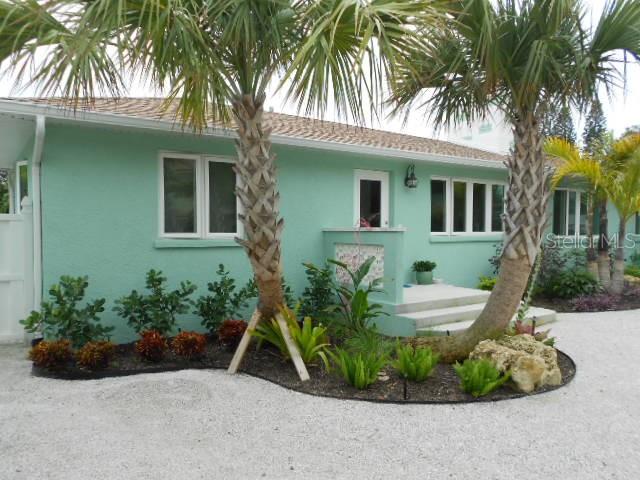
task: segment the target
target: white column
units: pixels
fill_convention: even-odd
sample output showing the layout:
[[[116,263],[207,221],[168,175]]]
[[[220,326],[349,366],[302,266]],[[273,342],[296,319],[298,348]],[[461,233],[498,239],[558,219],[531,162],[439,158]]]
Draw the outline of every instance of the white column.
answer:
[[[21,318],[26,318],[32,310],[36,309],[35,298],[34,273],[34,253],[33,216],[33,205],[30,197],[25,197],[21,202],[22,227],[23,263],[22,267],[23,275],[23,302]],[[25,332],[24,339],[26,343],[30,342],[33,335]]]

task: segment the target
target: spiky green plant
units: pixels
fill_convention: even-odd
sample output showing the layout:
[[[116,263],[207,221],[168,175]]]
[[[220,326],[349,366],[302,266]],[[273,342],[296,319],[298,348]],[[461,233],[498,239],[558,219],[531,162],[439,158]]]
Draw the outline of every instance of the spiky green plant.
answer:
[[[344,339],[343,348],[353,353],[375,353],[382,356],[390,356],[396,344],[389,338],[378,333],[376,327],[356,331],[350,331]]]
[[[392,361],[392,366],[397,370],[402,377],[408,380],[416,382],[422,382],[428,378],[439,361],[439,355],[433,353],[430,348],[420,347],[415,348],[410,345],[399,345],[396,350],[396,360]]]
[[[295,312],[287,308],[282,308],[281,313],[287,323],[292,339],[298,348],[303,361],[307,365],[314,364],[318,359],[322,361],[326,368],[329,369],[329,363],[326,351],[329,346],[327,335],[327,328],[321,325],[313,325],[313,320],[309,317],[305,317],[300,325]],[[279,324],[275,318],[258,325],[252,334],[261,341],[267,341],[277,348],[285,359],[289,359],[291,356]]]
[[[363,353],[364,352],[352,353],[344,349],[336,348],[334,352],[329,352],[333,362],[337,367],[338,373],[350,384],[358,389],[365,389],[377,380],[379,371],[388,363],[388,358],[375,352]]]
[[[461,381],[461,388],[466,392],[476,397],[487,395],[501,386],[510,378],[511,374],[507,371],[503,376],[498,370],[491,361],[485,359],[475,360],[466,359],[462,364],[455,362],[454,369]]]
[[[338,284],[334,286],[339,303],[330,307],[329,311],[337,312],[345,327],[352,332],[356,333],[371,328],[371,321],[378,317],[389,314],[384,312],[382,304],[370,302],[370,295],[381,291],[382,278],[373,279],[365,285],[365,280],[376,259],[372,256],[368,258],[354,270],[346,263],[335,260],[328,260],[328,262],[345,271],[351,280],[351,284]]]

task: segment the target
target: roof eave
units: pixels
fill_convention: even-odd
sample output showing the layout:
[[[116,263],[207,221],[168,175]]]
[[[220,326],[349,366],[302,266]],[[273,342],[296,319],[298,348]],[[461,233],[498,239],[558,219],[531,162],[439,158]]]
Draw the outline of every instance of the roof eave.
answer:
[[[31,116],[44,115],[49,118],[71,122],[88,123],[92,124],[166,131],[193,135],[197,133],[182,128],[174,122],[163,120],[155,120],[110,113],[80,111],[72,112],[67,108],[8,100],[0,100],[0,113]],[[504,170],[507,168],[502,162],[491,160],[426,153],[383,147],[361,145],[272,134],[271,139],[272,143],[291,146],[378,156],[389,158],[446,164],[450,164]],[[233,135],[233,130],[222,128],[207,128],[199,134],[203,135],[224,138],[228,138]]]

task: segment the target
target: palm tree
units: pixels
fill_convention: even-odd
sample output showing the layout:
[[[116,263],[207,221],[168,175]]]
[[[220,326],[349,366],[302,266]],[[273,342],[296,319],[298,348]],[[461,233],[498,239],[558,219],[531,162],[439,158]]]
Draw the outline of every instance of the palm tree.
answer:
[[[577,177],[582,180],[586,180],[587,195],[586,236],[588,241],[586,250],[587,256],[587,269],[600,283],[605,289],[609,289],[611,276],[609,253],[609,246],[607,206],[607,195],[598,181],[593,181],[589,175],[596,171],[600,173],[612,167],[611,162],[608,162],[605,151],[607,142],[611,142],[608,133],[588,150],[584,148],[582,152],[572,143],[562,138],[554,137],[547,140],[544,148],[546,155],[563,162],[558,167],[555,172],[552,184],[553,189],[557,188],[562,180],[569,175]],[[596,214],[599,219],[598,252],[597,254],[593,239]],[[584,176],[577,173],[561,173],[568,169],[576,171],[583,168]]]
[[[615,258],[609,291],[615,294],[621,294],[624,286],[624,268],[625,264],[624,247],[626,236],[626,224],[640,209],[640,134],[631,134],[613,143],[608,150],[608,154],[602,159],[598,159],[586,154],[581,154],[575,146],[561,139],[552,139],[548,141],[544,151],[549,155],[563,161],[555,172],[552,183],[553,188],[566,178],[571,177],[585,179],[590,185],[592,190],[602,199],[608,199],[613,204],[617,211],[620,219]]]
[[[270,143],[270,129],[263,117],[268,87],[281,75],[286,79],[290,97],[309,111],[324,112],[331,97],[340,112],[362,121],[364,97],[375,101],[382,91],[385,76],[408,57],[407,52],[416,42],[410,23],[416,20],[427,24],[441,15],[434,0],[412,0],[404,2],[345,0],[98,0],[90,2],[73,0],[0,0],[0,57],[0,61],[7,59],[19,78],[37,84],[44,94],[59,93],[75,106],[101,92],[117,97],[125,90],[124,75],[140,78],[162,91],[168,91],[166,105],[177,103],[178,121],[199,131],[213,123],[234,121],[237,132],[237,161],[235,167],[240,182],[236,192],[244,209],[242,221],[246,238],[237,240],[244,246],[255,274],[262,318],[270,318],[283,303],[281,243],[284,221],[280,218],[275,156]],[[40,63],[37,54],[45,56]]]
[[[594,28],[584,23],[584,5],[578,0],[456,0],[449,30],[421,29],[428,47],[412,56],[412,69],[401,70],[393,79],[392,101],[399,112],[417,104],[427,108],[436,126],[444,126],[485,117],[491,108],[501,111],[512,125],[514,149],[507,159],[509,182],[506,202],[504,247],[498,281],[481,315],[466,331],[451,337],[427,337],[418,341],[435,346],[448,361],[464,357],[481,339],[501,336],[517,309],[541,244],[550,192],[549,180],[552,172],[545,161],[541,122],[552,103],[583,107],[599,85],[614,86],[625,72],[618,67],[616,53],[627,52],[634,60],[640,60],[640,3],[636,0],[619,0],[608,3]]]

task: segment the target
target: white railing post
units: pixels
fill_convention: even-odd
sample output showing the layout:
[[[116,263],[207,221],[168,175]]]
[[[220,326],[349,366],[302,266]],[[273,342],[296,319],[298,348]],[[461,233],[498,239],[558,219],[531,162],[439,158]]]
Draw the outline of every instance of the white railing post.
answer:
[[[23,273],[24,277],[23,288],[24,295],[23,318],[26,318],[32,310],[40,309],[34,302],[35,295],[34,274],[34,254],[33,217],[33,205],[30,197],[25,197],[21,203],[21,214],[23,218],[22,226],[23,258]],[[34,335],[25,333],[25,342],[29,343]]]

